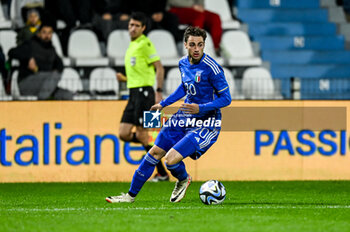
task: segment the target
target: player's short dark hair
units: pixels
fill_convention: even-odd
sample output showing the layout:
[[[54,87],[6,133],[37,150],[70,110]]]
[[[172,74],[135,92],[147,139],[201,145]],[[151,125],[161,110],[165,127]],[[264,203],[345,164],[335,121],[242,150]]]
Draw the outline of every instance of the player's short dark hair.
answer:
[[[147,20],[148,20],[146,15],[142,12],[132,12],[130,18],[131,19],[136,20],[141,22],[141,26],[143,26],[147,25]]]
[[[184,41],[187,42],[190,35],[191,36],[200,36],[204,39],[202,40],[205,41],[207,37],[207,35],[205,31],[205,30],[202,29],[198,27],[188,26],[190,27],[187,27],[184,33]]]

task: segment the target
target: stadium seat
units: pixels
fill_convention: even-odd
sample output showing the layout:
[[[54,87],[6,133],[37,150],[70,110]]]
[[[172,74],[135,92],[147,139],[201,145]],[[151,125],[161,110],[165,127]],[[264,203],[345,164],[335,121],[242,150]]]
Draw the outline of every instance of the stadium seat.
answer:
[[[221,44],[223,48],[225,57],[229,66],[258,66],[262,64],[261,58],[254,56],[252,46],[248,36],[245,32],[241,31],[226,31],[223,35]]]
[[[75,66],[81,67],[102,66],[108,66],[109,62],[108,58],[102,56],[101,51],[97,37],[94,32],[89,30],[83,29],[81,30],[77,30],[71,33],[68,43],[68,56],[74,60]]]
[[[66,27],[66,23],[62,20],[57,20],[57,29],[60,30],[67,28]]]
[[[235,79],[233,75],[232,71],[227,68],[223,68],[225,75],[227,83],[229,86],[230,87],[230,91],[232,99],[244,99],[244,96],[238,93],[238,89],[237,88]]]
[[[0,74],[0,101],[8,101],[12,100],[12,96],[7,95],[7,94],[4,87],[2,77]]]
[[[4,16],[3,7],[2,9],[2,4],[0,4],[0,29],[8,29],[12,27],[12,23],[11,21],[6,19]]]
[[[337,65],[333,64],[325,65],[309,65],[287,64],[276,64],[272,63],[271,66],[271,72],[274,78],[288,78],[292,77],[309,78],[346,78],[350,77],[350,70],[349,65]]]
[[[83,91],[83,84],[78,73],[75,69],[67,67],[63,71],[61,79],[58,84],[58,87],[68,90],[74,93],[73,101],[74,100],[89,100],[90,96],[86,94],[81,94],[79,93]]]
[[[15,31],[11,30],[1,30],[0,33],[0,43],[3,50],[4,54],[7,60],[8,56],[8,53],[10,49],[16,47],[16,38],[17,34]]]
[[[338,23],[343,23],[342,18],[344,19],[343,10],[336,6],[335,0],[307,0],[303,1],[281,0],[237,0],[238,17],[249,25],[249,34],[252,39],[260,44],[261,56],[265,61],[270,63],[270,67],[271,73],[274,79],[274,88],[283,94],[284,97],[289,98],[293,96],[291,89],[293,85],[292,80],[293,77],[300,79],[301,87],[299,94],[298,99],[331,99],[335,97],[339,99],[347,98],[350,94],[347,94],[349,84],[343,80],[350,77],[350,52],[345,49],[346,41],[346,36],[339,34]],[[321,83],[329,83],[324,87],[320,88]],[[336,94],[336,88],[340,94]],[[330,88],[325,91],[326,86]]]
[[[165,82],[165,86],[164,97],[166,97],[168,96],[175,91],[182,82],[181,81],[181,74],[179,68],[171,68],[167,73],[167,74]]]
[[[3,50],[6,60],[8,59],[8,53],[11,48],[15,48],[17,46],[16,41],[17,34],[15,31],[11,30],[1,30],[0,33],[0,44]],[[19,65],[19,61],[15,59],[14,58],[11,62],[12,67],[18,67]]]
[[[176,44],[174,39],[171,33],[165,30],[153,30],[149,32],[148,37],[153,43],[157,51],[157,52],[161,59],[162,64],[165,66],[177,66],[180,58],[178,55]]]
[[[24,5],[19,3],[21,2],[18,0],[11,0],[10,11],[10,19],[15,27],[19,28],[24,26],[24,23],[21,16],[21,9],[23,6]],[[25,2],[24,0],[23,3]]]
[[[237,0],[236,3],[238,8],[249,9],[249,8],[270,9],[268,8],[274,9],[278,8],[279,9],[299,9],[299,8],[303,9],[307,8],[308,9],[316,9],[320,7],[320,0],[310,0],[302,1],[284,0],[280,1],[262,0],[256,1],[258,0]]]
[[[235,92],[235,85],[234,78],[232,73],[229,69],[225,68],[223,68],[223,69],[225,76],[227,82],[229,86],[231,95],[233,95]]]
[[[260,44],[261,50],[317,50],[321,51],[334,50],[345,50],[345,41],[344,36],[340,35],[336,36],[300,36],[302,37],[294,36],[287,36],[282,35],[278,36],[256,36],[255,38]]]
[[[282,10],[278,9],[254,9],[256,8],[248,9],[244,9],[242,8],[238,10],[238,18],[247,23],[256,22],[254,23],[261,22],[295,22],[324,23],[328,22],[328,9],[286,9]],[[294,1],[297,2],[302,2],[300,1]]]
[[[224,30],[233,29],[239,29],[240,27],[240,23],[237,21],[232,19],[230,8],[230,7],[227,0],[214,0],[216,1],[210,0],[205,0],[204,3],[205,8],[210,11],[214,12],[220,15],[220,18],[222,22],[222,27]]]
[[[246,69],[243,74],[242,85],[242,92],[246,99],[271,99],[275,98],[275,90],[273,81],[270,72],[264,68],[260,67],[252,67],[247,69]]]
[[[124,66],[124,60],[125,54],[130,43],[130,38],[129,34],[127,30],[115,30],[108,36],[107,45],[107,56],[112,59],[112,64],[116,66]]]
[[[317,99],[315,100],[324,99],[344,99],[348,100],[350,97],[350,82],[349,78],[331,78],[327,79],[327,78],[322,79],[308,78],[302,78],[300,83],[300,87],[301,99]]]
[[[223,65],[224,65],[224,59],[222,57],[218,57],[215,52],[215,49],[213,41],[211,36],[209,32],[207,32],[207,37],[205,43],[205,47],[204,52],[211,56],[218,64]],[[187,55],[187,51],[184,45],[183,47],[183,55]]]
[[[65,67],[66,66],[71,66],[71,62],[70,58],[66,57],[64,57],[62,50],[62,48],[59,38],[56,33],[53,33],[52,39],[52,43],[55,49],[57,54],[59,55],[57,56],[60,56]]]
[[[227,83],[228,83],[230,90],[230,92],[232,99],[243,99],[243,95],[240,95],[237,90],[235,80],[232,71],[227,68],[223,68]]]
[[[99,100],[103,99],[104,100],[109,100],[118,99],[119,89],[119,84],[116,78],[116,74],[115,70],[112,69],[107,67],[108,68],[97,68],[92,71],[90,75],[89,82],[90,80],[90,92],[93,97]]]
[[[289,22],[285,23],[275,22],[266,22],[260,23],[249,23],[249,35],[254,38],[257,36],[264,36],[268,35],[273,36],[281,35],[286,36],[317,36],[324,35],[322,36],[337,35],[337,28],[336,24],[332,23],[311,23]]]
[[[11,82],[11,94],[14,100],[36,100],[38,99],[37,96],[22,96],[20,92],[20,90],[18,84],[18,74],[19,74],[18,70],[16,70],[12,73]]]
[[[262,58],[271,62],[275,64],[333,64],[350,64],[350,51],[335,50],[337,51],[324,51],[302,50],[284,50],[280,51],[272,50],[266,50],[262,52]]]

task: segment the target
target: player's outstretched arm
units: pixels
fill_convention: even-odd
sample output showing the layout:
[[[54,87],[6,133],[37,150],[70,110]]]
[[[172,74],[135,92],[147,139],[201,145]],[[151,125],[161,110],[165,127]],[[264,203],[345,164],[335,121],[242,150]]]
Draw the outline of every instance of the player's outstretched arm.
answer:
[[[167,106],[172,104],[180,99],[186,95],[186,92],[184,87],[182,83],[181,83],[179,87],[170,95],[165,99],[163,100],[159,103],[163,108]]]
[[[218,93],[218,97],[213,101],[205,104],[199,104],[199,110],[202,114],[202,112],[206,112],[222,108],[229,105],[231,102],[231,95],[228,86],[224,89],[222,91]]]

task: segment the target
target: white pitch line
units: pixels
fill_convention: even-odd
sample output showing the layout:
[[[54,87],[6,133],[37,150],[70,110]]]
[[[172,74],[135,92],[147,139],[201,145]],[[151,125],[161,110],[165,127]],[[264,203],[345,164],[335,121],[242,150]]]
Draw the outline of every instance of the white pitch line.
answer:
[[[170,208],[164,207],[138,207],[118,208],[112,207],[114,208],[18,208],[0,209],[0,212],[49,212],[72,211],[130,211],[139,210],[143,211],[158,210],[201,210],[209,209],[207,210],[228,209],[232,210],[247,209],[350,209],[350,205],[292,205],[286,206],[288,205],[249,205],[229,206],[221,205],[223,206],[191,207],[192,206],[184,207],[168,207]]]

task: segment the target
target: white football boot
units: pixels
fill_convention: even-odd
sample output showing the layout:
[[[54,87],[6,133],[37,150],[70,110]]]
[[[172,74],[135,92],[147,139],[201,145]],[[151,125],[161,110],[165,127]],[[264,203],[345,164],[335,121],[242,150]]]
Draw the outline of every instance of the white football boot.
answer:
[[[135,201],[135,197],[131,197],[128,193],[122,193],[121,195],[117,196],[112,196],[106,197],[106,199],[105,200],[110,203],[133,203]]]
[[[177,181],[175,184],[175,187],[172,193],[170,200],[170,202],[179,202],[184,198],[186,191],[188,187],[191,183],[192,182],[192,178],[189,174],[188,176],[185,180],[181,181]]]

